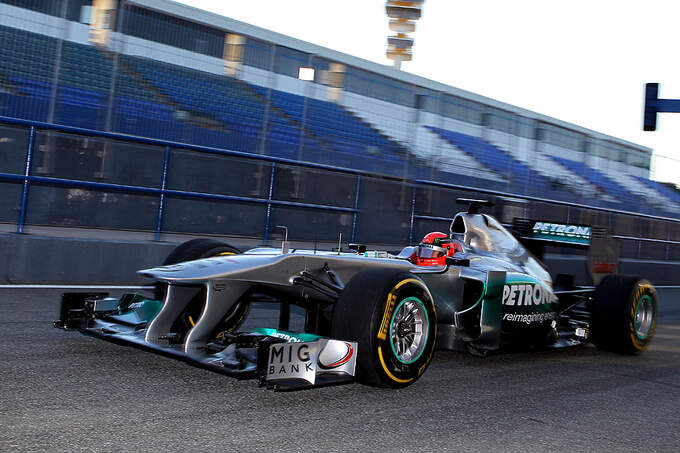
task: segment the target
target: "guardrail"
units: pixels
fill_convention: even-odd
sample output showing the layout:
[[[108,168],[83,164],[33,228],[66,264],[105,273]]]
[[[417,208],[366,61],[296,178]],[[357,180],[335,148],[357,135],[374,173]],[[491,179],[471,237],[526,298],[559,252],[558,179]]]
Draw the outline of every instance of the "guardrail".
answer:
[[[22,184],[16,233],[24,233],[30,208],[29,201],[32,186],[64,187],[150,196],[158,199],[153,230],[155,240],[160,240],[162,233],[167,232],[164,223],[168,208],[167,203],[169,198],[225,202],[261,206],[265,209],[261,234],[253,233],[268,243],[272,220],[272,208],[290,208],[352,216],[348,232],[352,241],[377,242],[359,237],[359,225],[368,221],[378,228],[392,222],[408,223],[407,241],[412,244],[421,222],[448,222],[451,218],[421,209],[418,190],[438,190],[464,192],[471,196],[487,195],[500,199],[510,199],[524,202],[524,216],[530,215],[532,206],[547,206],[567,209],[565,221],[586,211],[605,214],[612,225],[616,216],[622,216],[631,221],[635,219],[665,224],[666,238],[637,236],[613,230],[617,237],[627,242],[637,241],[637,258],[642,257],[644,244],[665,244],[665,254],[656,253],[656,259],[680,259],[680,240],[680,223],[680,219],[548,199],[526,195],[500,192],[483,188],[452,184],[429,180],[399,178],[334,166],[188,144],[11,118],[0,117],[0,124],[26,129],[27,141],[23,173],[0,171],[0,181]],[[81,137],[109,139],[119,142],[147,145],[163,149],[162,162],[159,169],[160,183],[155,187],[38,175],[33,172],[37,134],[42,131],[63,133]],[[259,197],[176,189],[169,186],[169,164],[174,153],[184,151],[236,158],[240,160],[265,163],[270,166],[265,189]],[[277,181],[277,172],[280,167],[317,170],[354,178],[352,193],[347,196],[351,203],[344,206],[335,199],[327,203],[294,201],[279,199],[275,196],[278,187],[291,181]],[[370,189],[361,189],[364,184],[379,181],[398,186],[401,192],[408,193],[403,208],[405,213],[391,219],[372,218],[372,209],[366,207]],[[387,242],[398,243],[404,241],[397,239]],[[453,202],[447,201],[448,205],[455,205],[455,196]]]
[[[264,240],[268,240],[271,211],[271,206],[286,206],[353,213],[352,239],[356,234],[356,221],[361,171],[315,163],[303,162],[263,155],[257,155],[202,146],[86,129],[5,117],[0,116],[0,124],[29,126],[29,138],[26,153],[25,171],[23,175],[18,175],[0,172],[0,180],[11,181],[23,181],[20,212],[17,222],[17,233],[23,233],[26,216],[29,187],[32,182],[38,182],[62,186],[92,188],[131,193],[159,195],[159,205],[155,232],[156,240],[160,239],[166,197],[171,195],[191,198],[232,201],[267,205],[267,215],[264,230]],[[162,171],[162,183],[159,189],[144,187],[83,181],[79,180],[35,176],[31,175],[35,138],[37,128],[83,135],[129,141],[144,144],[165,146],[165,152]],[[192,192],[167,189],[168,162],[173,148],[203,152],[264,161],[272,163],[267,199]],[[348,208],[326,205],[273,200],[272,196],[275,181],[274,176],[277,163],[328,170],[357,175],[355,207]]]

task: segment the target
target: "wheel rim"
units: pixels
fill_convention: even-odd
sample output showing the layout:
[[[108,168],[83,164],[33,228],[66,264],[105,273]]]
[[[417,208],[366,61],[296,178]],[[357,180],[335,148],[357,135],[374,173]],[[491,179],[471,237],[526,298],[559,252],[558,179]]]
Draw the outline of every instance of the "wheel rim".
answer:
[[[401,301],[394,311],[390,324],[389,332],[391,341],[391,345],[394,356],[401,362],[405,364],[409,364],[415,362],[422,354],[427,343],[429,332],[429,320],[426,308],[422,301],[415,297],[408,297]]]
[[[637,337],[641,339],[646,339],[648,336],[652,327],[654,311],[652,298],[648,295],[644,295],[637,301],[634,314],[634,325]]]

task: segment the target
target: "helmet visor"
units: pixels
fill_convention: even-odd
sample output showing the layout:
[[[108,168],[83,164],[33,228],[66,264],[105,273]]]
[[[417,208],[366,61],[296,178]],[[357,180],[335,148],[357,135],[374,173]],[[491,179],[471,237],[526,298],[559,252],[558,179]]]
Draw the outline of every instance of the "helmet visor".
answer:
[[[436,246],[429,244],[421,244],[418,248],[418,257],[422,259],[426,259],[439,258],[443,257],[447,255],[446,249]]]

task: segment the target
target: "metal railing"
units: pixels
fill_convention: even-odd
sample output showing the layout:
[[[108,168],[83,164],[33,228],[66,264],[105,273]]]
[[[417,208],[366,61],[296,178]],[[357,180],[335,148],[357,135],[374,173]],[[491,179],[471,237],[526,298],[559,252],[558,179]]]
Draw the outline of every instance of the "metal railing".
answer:
[[[160,239],[162,228],[166,197],[171,196],[185,197],[198,199],[232,201],[248,203],[263,204],[267,206],[267,212],[263,238],[267,242],[272,206],[284,206],[352,213],[353,217],[352,238],[356,235],[355,231],[360,178],[362,172],[355,170],[262,155],[258,155],[194,145],[85,129],[5,117],[0,117],[0,124],[27,126],[29,135],[26,157],[25,171],[23,175],[0,172],[0,180],[23,183],[19,216],[17,222],[17,233],[23,233],[26,220],[28,195],[31,183],[40,183],[58,186],[90,188],[121,192],[159,196],[159,203],[155,233],[156,240]],[[160,188],[154,188],[49,177],[31,175],[36,129],[43,129],[97,137],[109,138],[165,147],[162,171],[162,183]],[[267,199],[195,192],[167,189],[168,164],[172,149],[189,150],[271,162],[268,195]],[[276,200],[272,198],[275,181],[274,175],[277,163],[342,172],[357,175],[357,184],[354,208],[349,208],[336,206]]]
[[[153,231],[155,240],[160,240],[163,233],[172,232],[164,227],[164,220],[168,214],[168,200],[177,198],[262,206],[264,210],[264,224],[257,228],[254,223],[251,236],[260,237],[268,243],[272,224],[272,210],[277,207],[299,209],[309,212],[324,212],[351,216],[348,231],[352,241],[395,243],[407,241],[413,243],[421,229],[434,224],[444,226],[444,222],[449,222],[456,201],[452,193],[495,198],[499,204],[521,202],[522,215],[529,216],[540,207],[567,208],[560,220],[576,223],[585,212],[604,214],[616,237],[623,241],[637,243],[636,259],[644,256],[643,249],[648,244],[664,244],[665,250],[662,256],[657,253],[656,259],[680,259],[680,219],[664,217],[517,194],[500,192],[478,187],[449,184],[434,181],[403,179],[334,166],[188,144],[4,117],[0,117],[0,125],[13,126],[27,135],[23,173],[0,171],[0,181],[21,184],[19,211],[16,220],[16,233],[24,233],[29,218],[31,189],[35,185],[141,195],[154,197],[157,202]],[[42,132],[60,133],[80,137],[110,139],[117,142],[140,144],[163,149],[162,165],[158,168],[160,183],[156,187],[36,175],[33,170],[37,137]],[[220,193],[217,187],[211,193],[171,188],[169,182],[169,164],[174,152],[190,151],[199,155],[206,154],[236,158],[240,161],[262,162],[269,165],[269,172],[263,196],[247,196]],[[277,171],[283,167],[294,170],[308,169],[328,172],[353,178],[353,192],[346,197],[352,204],[343,206],[339,200],[332,199],[325,203],[294,201],[276,198],[277,189],[288,184],[290,180],[277,178]],[[614,216],[623,216],[627,222],[650,222],[666,231],[665,237],[645,237],[617,232]],[[374,208],[376,195],[364,187],[365,183],[382,184],[394,193],[399,193],[405,201],[398,206],[387,206],[388,202],[378,198],[379,206]],[[383,241],[375,241],[373,236],[366,233],[368,228],[377,229],[396,222],[409,225],[392,230],[409,234]],[[438,208],[428,208],[427,203],[419,191],[427,191],[432,198],[434,191],[442,192],[439,197],[445,206]],[[219,234],[238,236],[227,228]],[[363,229],[360,234],[360,225],[365,225]]]

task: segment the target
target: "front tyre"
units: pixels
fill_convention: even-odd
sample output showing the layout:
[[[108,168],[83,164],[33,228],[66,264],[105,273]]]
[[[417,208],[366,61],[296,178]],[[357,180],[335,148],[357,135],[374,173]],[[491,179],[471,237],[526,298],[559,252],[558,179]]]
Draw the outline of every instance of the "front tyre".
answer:
[[[176,246],[173,250],[167,257],[162,264],[164,266],[189,261],[212,257],[238,254],[242,253],[239,249],[221,241],[210,239],[200,238],[187,241]],[[157,282],[155,289],[155,299],[163,301],[167,288],[167,284],[163,282]]]
[[[163,263],[164,266],[200,259],[214,257],[233,255],[242,253],[239,249],[221,241],[210,239],[200,238],[187,241],[177,246],[168,256]],[[192,328],[200,317],[202,312],[205,299],[205,293],[199,293],[189,303],[176,322],[175,328],[185,332]],[[243,321],[250,307],[245,299],[239,301],[225,316],[220,325],[219,334],[232,333]],[[155,286],[155,299],[163,302],[167,289],[167,283],[158,281]]]
[[[624,353],[637,353],[646,349],[653,336],[656,324],[658,299],[656,290],[649,281],[633,276],[609,275],[600,282],[595,291],[592,307],[592,331],[594,343],[601,348]]]
[[[370,269],[356,274],[346,286],[334,308],[331,334],[332,338],[358,342],[357,367],[357,380],[364,384],[382,387],[405,387],[416,381],[423,373],[431,361],[435,346],[437,321],[434,303],[430,294],[422,280],[410,273],[398,270],[384,269]]]

